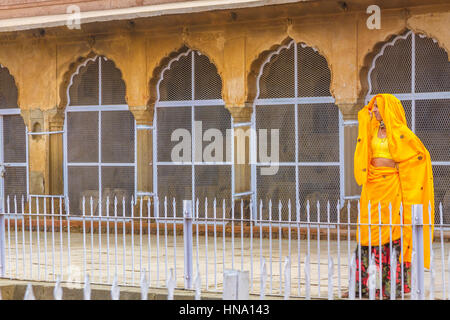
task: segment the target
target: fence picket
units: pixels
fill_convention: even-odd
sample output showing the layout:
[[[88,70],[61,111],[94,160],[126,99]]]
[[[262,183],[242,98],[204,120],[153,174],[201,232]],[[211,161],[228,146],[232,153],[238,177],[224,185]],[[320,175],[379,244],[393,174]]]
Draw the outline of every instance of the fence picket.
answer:
[[[291,261],[289,256],[288,255],[285,259],[284,266],[283,271],[284,269],[284,284],[285,282],[284,289],[284,300],[288,300],[291,294]],[[280,277],[281,279],[281,275],[280,273]]]

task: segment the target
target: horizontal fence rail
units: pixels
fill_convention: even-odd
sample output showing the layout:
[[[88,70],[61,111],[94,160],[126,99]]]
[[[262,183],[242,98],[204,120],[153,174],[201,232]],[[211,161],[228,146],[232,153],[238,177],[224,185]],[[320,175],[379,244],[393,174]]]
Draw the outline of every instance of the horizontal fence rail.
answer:
[[[231,270],[248,272],[248,285],[250,294],[288,298],[355,299],[450,299],[450,225],[443,222],[443,209],[441,204],[435,209],[434,234],[430,242],[431,263],[429,270],[423,267],[423,228],[431,224],[431,219],[427,221],[413,220],[412,224],[365,224],[358,221],[360,202],[326,203],[287,204],[239,199],[234,201],[213,199],[191,200],[145,197],[127,199],[109,198],[102,199],[80,198],[78,209],[71,209],[69,198],[61,196],[31,196],[27,197],[7,197],[4,201],[4,209],[0,216],[0,276],[9,279],[48,281],[83,287],[88,276],[89,283],[142,287],[167,288],[171,293],[176,288],[194,289],[198,297],[201,292],[224,292],[224,274]],[[369,243],[369,250],[389,245],[391,255],[390,262],[372,256],[368,257],[368,294],[363,294],[358,276],[364,251],[356,241],[357,232],[366,226],[381,233],[381,227],[400,227],[402,244],[407,228],[412,228],[413,244],[411,274],[399,273],[399,280],[402,284],[400,293],[391,280],[390,296],[379,297],[378,290],[383,287],[383,271],[388,265],[393,271],[402,252],[395,252],[394,243]],[[422,210],[430,210],[419,206],[412,206],[413,217],[422,217]],[[405,292],[404,283],[410,283],[411,292]]]

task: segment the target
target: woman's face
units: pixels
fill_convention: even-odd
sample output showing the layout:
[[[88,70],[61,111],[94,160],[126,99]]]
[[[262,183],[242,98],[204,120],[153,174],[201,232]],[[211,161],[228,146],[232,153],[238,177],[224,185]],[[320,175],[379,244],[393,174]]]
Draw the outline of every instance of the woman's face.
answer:
[[[375,100],[374,104],[373,109],[372,111],[375,116],[376,120],[381,121],[382,119],[380,112],[379,112],[376,100]]]

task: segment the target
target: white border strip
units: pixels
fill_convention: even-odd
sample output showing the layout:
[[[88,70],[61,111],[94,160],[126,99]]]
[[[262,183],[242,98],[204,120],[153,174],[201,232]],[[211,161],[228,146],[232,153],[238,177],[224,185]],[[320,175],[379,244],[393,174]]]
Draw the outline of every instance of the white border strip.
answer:
[[[315,167],[326,166],[340,166],[340,162],[296,162],[298,163],[292,162],[274,162],[270,163],[257,163],[254,165],[259,166],[305,166],[312,167],[317,166]]]
[[[134,167],[135,165],[135,163],[110,163],[88,162],[71,162],[66,164],[70,167],[72,166],[75,167],[122,167]]]
[[[31,135],[39,135],[56,134],[61,134],[65,132],[63,131],[49,131],[47,132],[29,132],[26,134]]]
[[[20,115],[21,113],[21,109],[19,108],[7,108],[3,109],[0,109],[0,116],[9,115]]]
[[[343,126],[357,126],[358,124],[358,120],[343,120]]]
[[[255,104],[259,106],[270,105],[279,105],[302,104],[322,104],[329,103],[333,104],[335,103],[335,99],[331,96],[322,96],[320,97],[309,97],[287,98],[273,98],[257,99],[255,100]]]
[[[215,106],[224,106],[225,104],[224,100],[220,99],[213,99],[209,100],[193,100],[161,101],[156,102],[155,105],[157,107],[191,107],[194,103],[195,107],[201,107],[206,106],[204,107]]]
[[[67,112],[89,112],[110,111],[129,111],[129,109],[127,105],[93,105],[91,106],[68,106],[66,109]]]
[[[224,165],[231,165],[234,163],[230,162],[194,162],[190,161],[188,162],[157,162],[156,165],[160,166],[168,166],[177,165],[175,166],[192,165],[196,166],[205,165],[215,165],[219,166]]]

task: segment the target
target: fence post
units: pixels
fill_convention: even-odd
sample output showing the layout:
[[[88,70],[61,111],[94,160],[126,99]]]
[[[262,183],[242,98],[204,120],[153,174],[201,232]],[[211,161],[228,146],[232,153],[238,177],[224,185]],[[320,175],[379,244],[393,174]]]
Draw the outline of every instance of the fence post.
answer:
[[[413,249],[416,252],[415,257],[416,261],[412,262],[416,264],[416,284],[415,288],[417,291],[417,296],[416,294],[418,300],[424,300],[425,295],[424,288],[424,255],[423,232],[423,204],[412,205],[413,245]]]
[[[6,261],[5,256],[5,218],[4,213],[0,213],[0,277],[5,277],[5,271],[6,273],[5,266]]]
[[[223,295],[223,300],[237,300],[238,292],[238,279],[239,275],[237,270],[224,270],[224,274]]]
[[[223,298],[223,300],[249,300],[249,271],[229,270],[224,270]]]
[[[192,289],[193,275],[193,246],[192,223],[192,200],[183,200],[183,208],[184,226],[183,230],[184,240],[184,277],[185,289]]]

